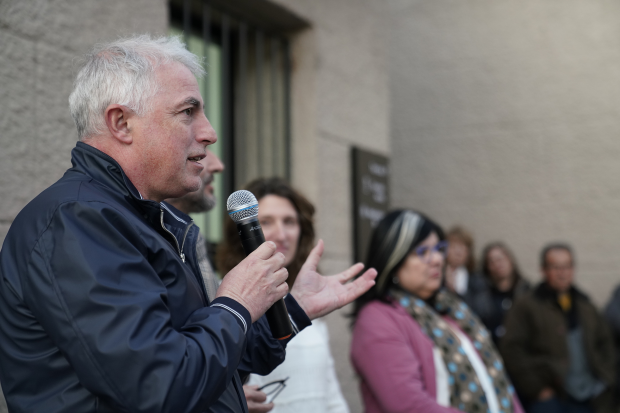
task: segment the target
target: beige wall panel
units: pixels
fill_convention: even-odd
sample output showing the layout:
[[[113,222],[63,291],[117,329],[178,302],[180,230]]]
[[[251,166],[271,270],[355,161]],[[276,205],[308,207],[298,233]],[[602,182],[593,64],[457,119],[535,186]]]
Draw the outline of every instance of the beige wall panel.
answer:
[[[324,254],[325,258],[342,260],[350,262],[352,255],[352,234],[350,214],[351,207],[350,198],[350,187],[351,177],[349,167],[350,148],[344,143],[327,138],[320,138],[318,142],[320,163],[319,176],[322,188],[318,204],[316,206],[318,211],[316,223],[318,236],[324,239],[326,248]]]
[[[291,42],[292,71],[291,76],[291,112],[292,121],[291,152],[292,156],[291,165],[292,183],[298,188],[314,203],[318,202],[319,197],[318,154],[315,126],[316,112],[316,74],[315,70],[316,62],[316,48],[315,33],[311,30],[306,30],[294,36]]]
[[[309,183],[317,209],[317,235],[325,240],[326,249],[321,268],[324,273],[334,273],[349,267],[352,259],[350,150],[353,144],[388,155],[390,148],[389,101],[385,13],[385,4],[366,0],[275,0],[311,23],[311,28],[300,35],[307,40],[298,42],[299,34],[293,43],[293,161],[293,177],[295,184]],[[362,411],[357,381],[349,361],[350,331],[342,310],[327,317],[330,332],[332,349],[341,386],[352,412]],[[300,173],[311,173],[315,170],[318,184],[313,185],[310,179],[304,180]],[[311,96],[314,108],[307,108],[307,93]],[[295,106],[305,100],[303,111]],[[301,142],[307,138],[312,142]]]
[[[393,202],[398,205],[418,208],[437,218],[445,227],[460,222],[474,231],[479,249],[486,242],[497,239],[506,241],[515,251],[525,273],[538,281],[538,251],[544,243],[554,240],[567,240],[575,245],[579,266],[578,277],[585,290],[600,304],[607,299],[612,286],[620,282],[620,262],[613,246],[619,242],[620,214],[620,123],[617,112],[620,102],[620,4],[609,0],[581,1],[509,1],[498,3],[475,1],[391,1],[393,17],[390,56],[390,87],[392,99]]]
[[[168,26],[168,15],[167,2],[163,0],[133,0],[129,2],[120,0],[93,1],[73,0],[39,0],[31,1],[3,0],[0,22],[16,33],[53,45],[59,49],[82,52],[92,47],[95,43],[134,33],[143,33],[166,34]]]

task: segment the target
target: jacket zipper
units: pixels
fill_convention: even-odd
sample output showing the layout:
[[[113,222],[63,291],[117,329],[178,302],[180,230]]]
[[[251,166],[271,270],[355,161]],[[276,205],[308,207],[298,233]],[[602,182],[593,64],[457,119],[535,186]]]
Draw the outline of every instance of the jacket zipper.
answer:
[[[179,256],[185,264],[186,260],[186,255],[182,252],[184,247],[185,241],[190,229],[194,225],[194,221],[190,221],[185,230],[180,248],[177,238],[165,227],[164,222],[164,210],[160,208],[161,213],[160,216],[161,226],[167,233],[171,235],[175,242]],[[200,281],[198,284],[198,290],[204,305],[206,306],[208,301],[206,299],[206,290],[204,286],[204,282],[200,277]],[[200,286],[202,282],[203,287],[201,290]],[[203,292],[203,288],[205,291]]]
[[[177,239],[172,232],[167,229],[164,224],[164,210],[160,208],[160,220],[163,230],[170,234],[174,240],[179,256],[185,264],[185,254],[183,253],[183,249],[186,238],[190,228],[195,224],[192,220],[186,227],[181,246],[180,247]]]

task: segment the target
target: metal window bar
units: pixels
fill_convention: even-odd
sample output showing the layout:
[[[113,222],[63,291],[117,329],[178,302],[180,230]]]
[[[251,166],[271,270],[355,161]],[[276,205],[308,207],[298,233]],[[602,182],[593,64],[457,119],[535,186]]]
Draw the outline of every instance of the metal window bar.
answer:
[[[290,105],[291,103],[290,99],[291,80],[290,76],[291,68],[290,46],[288,40],[283,40],[284,56],[284,134],[282,142],[284,146],[284,157],[283,161],[284,169],[284,176],[290,179],[291,175],[291,147],[290,143],[291,129]]]
[[[211,13],[209,4],[207,0],[203,1],[202,14],[202,25],[203,31],[202,35],[203,45],[203,54],[207,59],[209,55],[209,48],[211,40],[210,38],[211,28]],[[206,97],[209,95],[208,82],[205,82],[205,96],[203,97],[205,101],[205,113],[209,113],[209,103]]]
[[[229,193],[257,176],[271,176],[276,175],[290,178],[291,172],[290,158],[291,152],[290,142],[291,130],[290,107],[290,47],[286,39],[267,29],[250,24],[241,17],[223,12],[215,0],[170,0],[171,16],[183,29],[186,43],[194,29],[203,42],[204,53],[207,57],[210,44],[214,41],[221,45],[222,61],[222,124],[218,132],[223,144],[223,160],[226,165],[224,176],[225,193]],[[205,96],[210,92],[205,88]]]
[[[222,62],[223,66],[222,70],[223,86],[223,125],[222,138],[225,139],[223,149],[225,165],[229,165],[224,172],[225,192],[228,194],[233,193],[235,186],[235,157],[234,144],[232,132],[232,107],[231,66],[231,52],[230,29],[230,24],[228,16],[223,15],[221,19],[222,35],[222,51],[223,57]]]
[[[256,67],[256,132],[258,163],[258,172],[260,176],[265,176],[265,172],[267,169],[267,160],[264,153],[263,124],[263,67],[264,63],[263,40],[263,34],[259,29],[255,35],[255,43],[256,59],[255,63]]]

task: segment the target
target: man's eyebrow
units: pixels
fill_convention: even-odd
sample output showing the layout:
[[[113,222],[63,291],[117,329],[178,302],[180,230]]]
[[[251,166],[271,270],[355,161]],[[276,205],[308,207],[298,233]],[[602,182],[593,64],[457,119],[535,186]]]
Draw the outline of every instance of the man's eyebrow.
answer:
[[[186,98],[179,106],[191,105],[192,106],[198,109],[202,108],[201,107],[201,104],[199,100],[198,99],[193,97],[188,97],[190,98]]]

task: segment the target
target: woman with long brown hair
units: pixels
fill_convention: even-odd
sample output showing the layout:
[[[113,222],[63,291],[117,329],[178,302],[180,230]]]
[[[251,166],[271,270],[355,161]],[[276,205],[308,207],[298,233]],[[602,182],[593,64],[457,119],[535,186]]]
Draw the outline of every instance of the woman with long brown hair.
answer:
[[[521,274],[515,258],[511,250],[503,242],[491,242],[484,248],[481,261],[481,273],[487,283],[487,288],[476,293],[470,304],[492,334],[493,339],[497,344],[505,333],[504,322],[505,315],[512,306],[515,299],[530,290],[530,284]]]
[[[327,326],[321,319],[315,319],[312,324],[296,336],[287,346],[287,355],[285,361],[267,376],[251,375],[249,385],[262,386],[275,381],[286,381],[286,385],[274,402],[273,413],[313,413],[318,412],[345,413],[349,411],[336,378],[333,359],[329,349]],[[289,274],[287,282],[292,288],[296,277],[311,251],[313,247],[315,234],[313,223],[314,207],[305,197],[295,190],[285,181],[279,178],[257,179],[244,188],[253,193],[259,202],[258,216],[266,241],[273,241],[285,258],[285,265]],[[230,219],[225,226],[225,238],[217,254],[217,261],[219,272],[226,273],[245,257],[235,225]],[[270,411],[272,406],[268,403],[257,407],[256,411]]]

